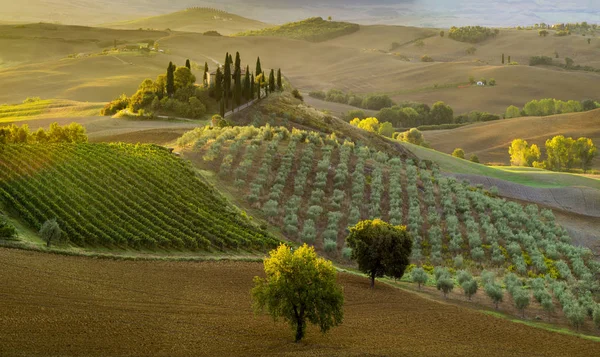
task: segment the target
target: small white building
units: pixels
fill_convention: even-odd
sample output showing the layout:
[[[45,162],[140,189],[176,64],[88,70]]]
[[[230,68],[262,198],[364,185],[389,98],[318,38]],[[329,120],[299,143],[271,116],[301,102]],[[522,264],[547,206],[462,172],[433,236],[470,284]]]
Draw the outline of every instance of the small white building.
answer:
[[[477,86],[484,86],[484,83],[482,81],[478,81],[477,84]]]

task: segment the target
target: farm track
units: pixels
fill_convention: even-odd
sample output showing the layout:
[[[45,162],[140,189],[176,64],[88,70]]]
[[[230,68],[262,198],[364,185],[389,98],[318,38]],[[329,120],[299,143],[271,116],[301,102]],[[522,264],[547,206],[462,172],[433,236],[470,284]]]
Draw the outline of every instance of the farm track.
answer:
[[[570,336],[561,335],[484,315],[476,311],[426,300],[408,292],[380,284],[373,290],[368,289],[368,279],[341,273],[339,280],[343,284],[346,299],[344,324],[324,336],[314,328],[308,328],[306,341],[298,345],[292,342],[292,332],[281,323],[275,323],[267,316],[254,317],[251,309],[249,293],[254,275],[261,275],[262,265],[258,263],[226,262],[208,263],[154,262],[122,262],[50,255],[9,249],[0,249],[0,337],[0,356],[126,356],[305,355],[349,356],[369,354],[407,356],[591,356],[598,351],[598,343]]]

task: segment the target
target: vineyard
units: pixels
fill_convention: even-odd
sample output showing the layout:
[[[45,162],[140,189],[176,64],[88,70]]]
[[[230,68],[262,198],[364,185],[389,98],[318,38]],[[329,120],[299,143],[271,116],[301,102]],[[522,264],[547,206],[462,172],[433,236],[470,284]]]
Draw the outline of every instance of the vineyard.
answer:
[[[352,251],[344,245],[348,227],[363,219],[381,218],[395,225],[406,225],[414,240],[411,260],[431,274],[445,266],[452,274],[455,269],[468,269],[479,273],[484,269],[509,277],[505,284],[509,293],[521,294],[521,279],[535,281],[534,297],[542,302],[552,290],[556,297],[567,291],[570,298],[564,301],[576,301],[578,310],[585,308],[593,314],[595,303],[590,294],[598,288],[597,278],[600,266],[589,249],[573,246],[566,231],[556,223],[553,211],[532,205],[524,206],[498,197],[495,188],[488,191],[441,175],[438,166],[429,162],[397,158],[348,141],[340,142],[333,135],[327,136],[313,132],[266,126],[261,128],[247,127],[197,129],[185,135],[179,144],[201,156],[200,165],[218,174],[222,183],[236,188],[240,197],[245,197],[248,205],[261,210],[272,224],[281,228],[290,240],[309,243],[334,258],[347,259]],[[577,287],[572,292],[566,287]]]
[[[48,144],[44,145],[4,145],[0,147],[0,202],[32,228],[38,231],[46,220],[56,218],[68,241],[76,245],[177,249],[264,249],[276,245],[276,239],[257,228],[253,224],[198,177],[189,163],[179,159],[166,149],[150,145],[104,144]]]

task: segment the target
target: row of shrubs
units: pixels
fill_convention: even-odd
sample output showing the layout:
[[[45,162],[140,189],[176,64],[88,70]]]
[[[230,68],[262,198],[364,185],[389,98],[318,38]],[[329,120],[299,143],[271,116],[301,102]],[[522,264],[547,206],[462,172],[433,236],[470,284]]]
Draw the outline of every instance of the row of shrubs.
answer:
[[[351,93],[346,93],[337,89],[331,89],[327,92],[321,91],[311,91],[308,96],[318,99],[337,103],[346,104],[360,108],[372,110],[379,110],[388,107],[392,107],[394,104],[393,100],[387,95],[383,95],[371,94],[364,97]]]

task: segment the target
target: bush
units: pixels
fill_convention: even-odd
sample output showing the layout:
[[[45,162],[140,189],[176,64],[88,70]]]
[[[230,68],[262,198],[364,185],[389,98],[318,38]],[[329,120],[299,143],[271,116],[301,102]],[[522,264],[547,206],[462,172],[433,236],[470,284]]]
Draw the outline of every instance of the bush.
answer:
[[[457,148],[453,151],[452,156],[454,157],[462,159],[465,159],[465,155],[464,150],[460,148]]]
[[[128,97],[124,94],[123,93],[120,97],[110,102],[101,110],[100,114],[104,116],[110,116],[114,115],[118,112],[128,107],[130,103],[130,101]]]
[[[304,101],[304,99],[302,95],[301,94],[298,89],[293,89],[292,91],[292,95],[295,96],[293,97],[302,101]]]
[[[434,62],[433,58],[428,55],[423,55],[420,60],[422,61],[420,62]]]
[[[311,91],[310,93],[309,91],[309,96],[317,99],[324,100],[326,100],[325,99],[327,95],[324,91]]]
[[[390,97],[386,95],[370,95],[363,99],[362,106],[363,108],[373,110],[379,110],[386,107],[390,107],[394,105],[394,103]]]
[[[476,163],[480,163],[479,158],[478,160],[478,155],[477,157],[474,153],[472,156],[471,154],[470,161]]]
[[[334,252],[337,250],[337,243],[335,240],[331,239],[325,239],[324,242],[324,250],[329,253]]]
[[[553,63],[553,61],[551,57],[543,56],[532,56],[531,58],[530,56],[529,64],[530,66],[543,65],[552,65]]]
[[[15,227],[4,218],[4,217],[0,216],[0,239],[12,239],[17,237],[17,232]]]
[[[488,83],[489,83],[490,86],[495,86],[496,84],[496,80],[492,78],[493,79],[490,79]]]
[[[359,109],[355,109],[357,110],[351,110],[347,112],[344,116],[344,120],[348,122],[352,121],[353,119],[357,118],[361,120],[366,119],[367,116],[366,115],[364,111]]]
[[[211,31],[207,31],[202,34],[205,36],[223,36],[220,33],[214,30],[209,30]]]
[[[421,285],[426,283],[427,282],[429,277],[428,275],[423,268],[415,268],[410,272],[411,278],[411,280],[416,283],[418,283],[418,288],[421,289]]]

